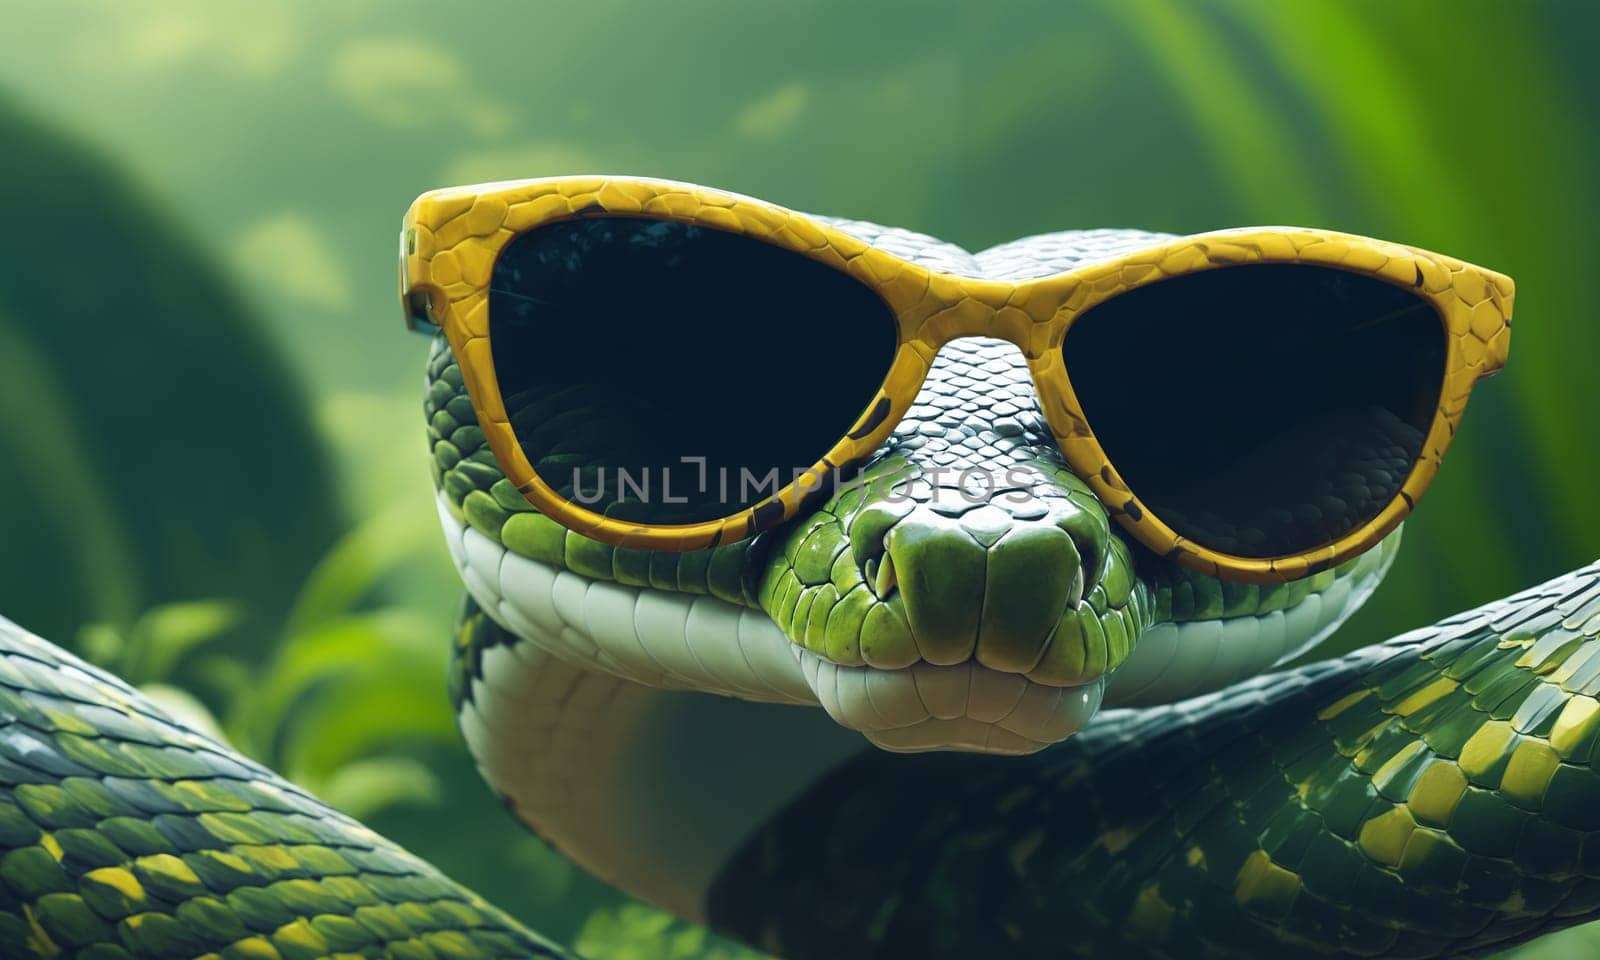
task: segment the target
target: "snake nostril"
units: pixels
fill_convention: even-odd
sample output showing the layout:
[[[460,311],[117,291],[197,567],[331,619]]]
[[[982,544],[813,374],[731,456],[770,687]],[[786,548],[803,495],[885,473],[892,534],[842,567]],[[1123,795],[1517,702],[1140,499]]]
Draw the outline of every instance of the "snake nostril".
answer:
[[[881,575],[881,569],[888,556],[888,537],[893,528],[913,509],[910,503],[879,502],[864,506],[849,517],[848,533],[853,559],[870,585]]]
[[[888,545],[885,541],[882,552],[878,556],[870,557],[862,567],[863,575],[868,588],[878,600],[887,600],[898,586],[898,581],[892,554],[888,551]]]
[[[1104,518],[1098,518],[1086,510],[1075,508],[1056,514],[1055,525],[1068,534],[1080,558],[1080,569],[1074,606],[1081,600],[1083,595],[1094,588],[1102,572],[1102,565],[1106,557],[1105,543],[1109,535],[1109,527]]]
[[[1080,562],[1074,572],[1068,589],[1066,608],[1070,610],[1076,608],[1082,603],[1086,588],[1087,576],[1084,563]]]

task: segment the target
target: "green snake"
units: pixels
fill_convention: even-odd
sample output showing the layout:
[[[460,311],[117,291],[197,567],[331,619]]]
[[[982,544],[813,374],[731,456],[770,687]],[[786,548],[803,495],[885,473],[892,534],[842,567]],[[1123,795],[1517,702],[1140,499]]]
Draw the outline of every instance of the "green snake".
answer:
[[[532,509],[499,473],[447,345],[434,341],[425,402],[441,525],[469,594],[459,620],[450,686],[464,737],[485,778],[517,817],[577,863],[622,888],[781,957],[1427,957],[1485,953],[1600,913],[1600,565],[1335,660],[1264,673],[1331,633],[1377,585],[1400,545],[1398,532],[1364,555],[1299,582],[1258,587],[1214,580],[1160,559],[1124,536],[1052,446],[1015,347],[996,341],[958,340],[941,351],[915,405],[863,474],[886,481],[849,486],[793,522],[742,542],[681,555],[611,547],[567,531]],[[0,620],[0,956],[299,958],[342,955],[417,958],[566,956],[469,891],[279,777],[171,719],[129,686]],[[1022,240],[975,255],[917,234],[853,221],[831,221],[870,242],[940,270],[1013,279],[1046,274],[1160,239],[1132,231],[1077,231]],[[936,494],[960,467],[1022,471],[1010,497],[975,503]],[[1076,565],[1047,579],[1040,565]]]

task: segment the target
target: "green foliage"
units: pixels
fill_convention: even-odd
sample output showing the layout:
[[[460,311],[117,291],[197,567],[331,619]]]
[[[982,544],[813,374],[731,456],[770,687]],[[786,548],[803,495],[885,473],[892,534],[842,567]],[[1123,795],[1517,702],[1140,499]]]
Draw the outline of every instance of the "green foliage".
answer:
[[[314,567],[291,601],[282,634],[264,645],[271,655],[259,665],[241,656],[224,641],[233,621],[229,605],[217,601],[168,604],[147,611],[124,633],[106,622],[86,625],[79,644],[89,658],[135,683],[171,713],[238,748],[386,834],[408,836],[411,848],[470,886],[493,892],[498,903],[523,906],[541,928],[566,936],[592,907],[607,901],[593,881],[576,881],[573,867],[511,820],[465,760],[444,688],[455,593],[450,567],[435,571],[436,518],[420,511],[390,509],[342,537]],[[444,586],[449,599],[429,609],[416,604],[400,587],[418,575],[417,567]],[[187,689],[170,682],[185,676]]]
[[[271,658],[257,668],[221,643],[236,620],[232,605],[219,601],[176,603],[156,607],[138,617],[125,633],[105,622],[85,626],[79,645],[90,659],[148,690],[186,716],[221,734],[229,743],[337,803],[339,795],[369,814],[395,802],[437,803],[440,790],[432,774],[413,757],[383,754],[389,747],[409,741],[444,744],[456,737],[453,716],[441,693],[445,646],[439,641],[449,624],[406,607],[373,601],[375,588],[386,572],[416,558],[421,524],[387,525],[383,537],[372,534],[374,524],[349,533],[315,569],[295,601],[283,635],[270,644]],[[176,700],[182,692],[167,685],[187,659],[209,700],[223,705],[215,719],[197,699]],[[378,542],[390,549],[385,562],[377,563],[365,549]]]
[[[761,960],[764,955],[717,937],[704,929],[675,919],[664,911],[634,903],[592,913],[584,924],[574,944],[576,950],[591,960]]]
[[[130,683],[141,684],[170,678],[180,660],[193,649],[224,634],[238,622],[236,605],[223,601],[170,602],[156,607],[139,616],[125,633],[109,622],[87,623],[80,632],[77,645],[86,657],[107,667]]]
[[[6,228],[0,231],[0,502],[0,609],[40,633],[67,638],[92,619],[128,629],[139,610],[194,597],[222,597],[236,621],[236,646],[246,651],[277,618],[307,564],[330,543],[339,526],[338,501],[304,395],[265,340],[257,319],[213,263],[158,207],[100,157],[0,101],[0,188]],[[194,609],[164,607],[164,615],[190,616]],[[184,627],[145,625],[168,633]]]
[[[353,760],[336,769],[322,782],[317,794],[328,803],[358,819],[368,818],[396,804],[416,804],[435,809],[443,809],[443,790],[433,771],[417,758],[396,755]]]

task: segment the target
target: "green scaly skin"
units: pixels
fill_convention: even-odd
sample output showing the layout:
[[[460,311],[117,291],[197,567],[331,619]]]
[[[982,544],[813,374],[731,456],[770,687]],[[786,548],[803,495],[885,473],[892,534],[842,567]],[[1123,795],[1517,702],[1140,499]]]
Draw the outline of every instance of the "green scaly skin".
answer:
[[[1600,911],[1600,776],[1593,767],[1600,736],[1600,568],[1593,565],[1523,593],[1346,657],[1242,683],[1222,694],[1166,708],[1115,712],[1073,740],[1033,757],[1003,759],[951,752],[912,759],[871,752],[831,774],[748,843],[711,897],[713,919],[729,932],[790,957],[948,956],[1413,957],[1476,955],[1590,918]]]
[[[0,957],[96,960],[205,957],[226,960],[305,960],[334,955],[423,960],[567,956],[428,865],[265,769],[185,727],[123,683],[0,618]]]
[[[787,958],[916,956],[1429,957],[1488,951],[1600,913],[1600,564],[1338,660],[1267,675],[1179,705],[1103,714],[1085,733],[1032,757],[864,752],[813,785],[746,842],[713,887],[708,910],[716,927]],[[127,686],[0,620],[0,957],[552,957],[564,955],[424,864],[272,774],[175,722]],[[430,364],[429,424],[438,485],[473,527],[515,553],[592,578],[714,597],[771,614],[795,643],[848,664],[962,653],[1059,678],[1090,679],[1114,668],[1153,623],[1284,610],[1356,569],[1352,564],[1296,584],[1257,588],[1225,584],[1166,564],[1126,540],[1036,429],[1012,367],[973,376],[993,355],[954,348],[912,418],[868,468],[1024,464],[1038,478],[997,539],[932,512],[927,496],[893,509],[859,491],[752,541],[681,556],[613,549],[569,533],[530,509],[498,473],[447,351],[437,348]],[[983,596],[1015,601],[971,631],[947,627],[971,609],[946,595],[965,586],[951,571],[981,552],[988,569],[1026,570],[1059,531],[1082,563],[1083,596],[1055,596],[1043,607],[1074,640],[1063,656],[1028,644],[1043,620],[1035,592],[995,578]],[[451,694],[461,700],[494,646],[522,642],[467,603],[458,633]],[[935,586],[881,591],[859,616],[819,616],[860,599],[877,546],[900,524],[921,525],[924,536],[896,544],[897,583]],[[1073,254],[1036,245],[1013,259],[1042,256],[1056,270]]]

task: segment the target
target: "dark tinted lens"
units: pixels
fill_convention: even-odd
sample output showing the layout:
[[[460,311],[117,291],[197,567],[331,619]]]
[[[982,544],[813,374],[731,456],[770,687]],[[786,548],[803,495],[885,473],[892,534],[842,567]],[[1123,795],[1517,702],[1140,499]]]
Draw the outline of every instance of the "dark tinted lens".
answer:
[[[492,355],[500,388],[517,437],[541,478],[568,499],[610,516],[651,523],[685,523],[722,518],[765,499],[815,462],[859,419],[892,363],[896,326],[884,302],[855,280],[816,261],[740,235],[680,223],[603,216],[547,225],[517,237],[504,249],[494,269],[489,302]]]
[[[1323,546],[1369,521],[1397,495],[1420,451],[1436,410],[1444,376],[1445,334],[1432,305],[1402,288],[1363,275],[1313,266],[1262,263],[1184,275],[1135,289],[1091,309],[1071,326],[1063,347],[1065,364],[1091,429],[1120,475],[1142,504],[1184,537],[1217,551],[1249,557],[1284,556]]]

